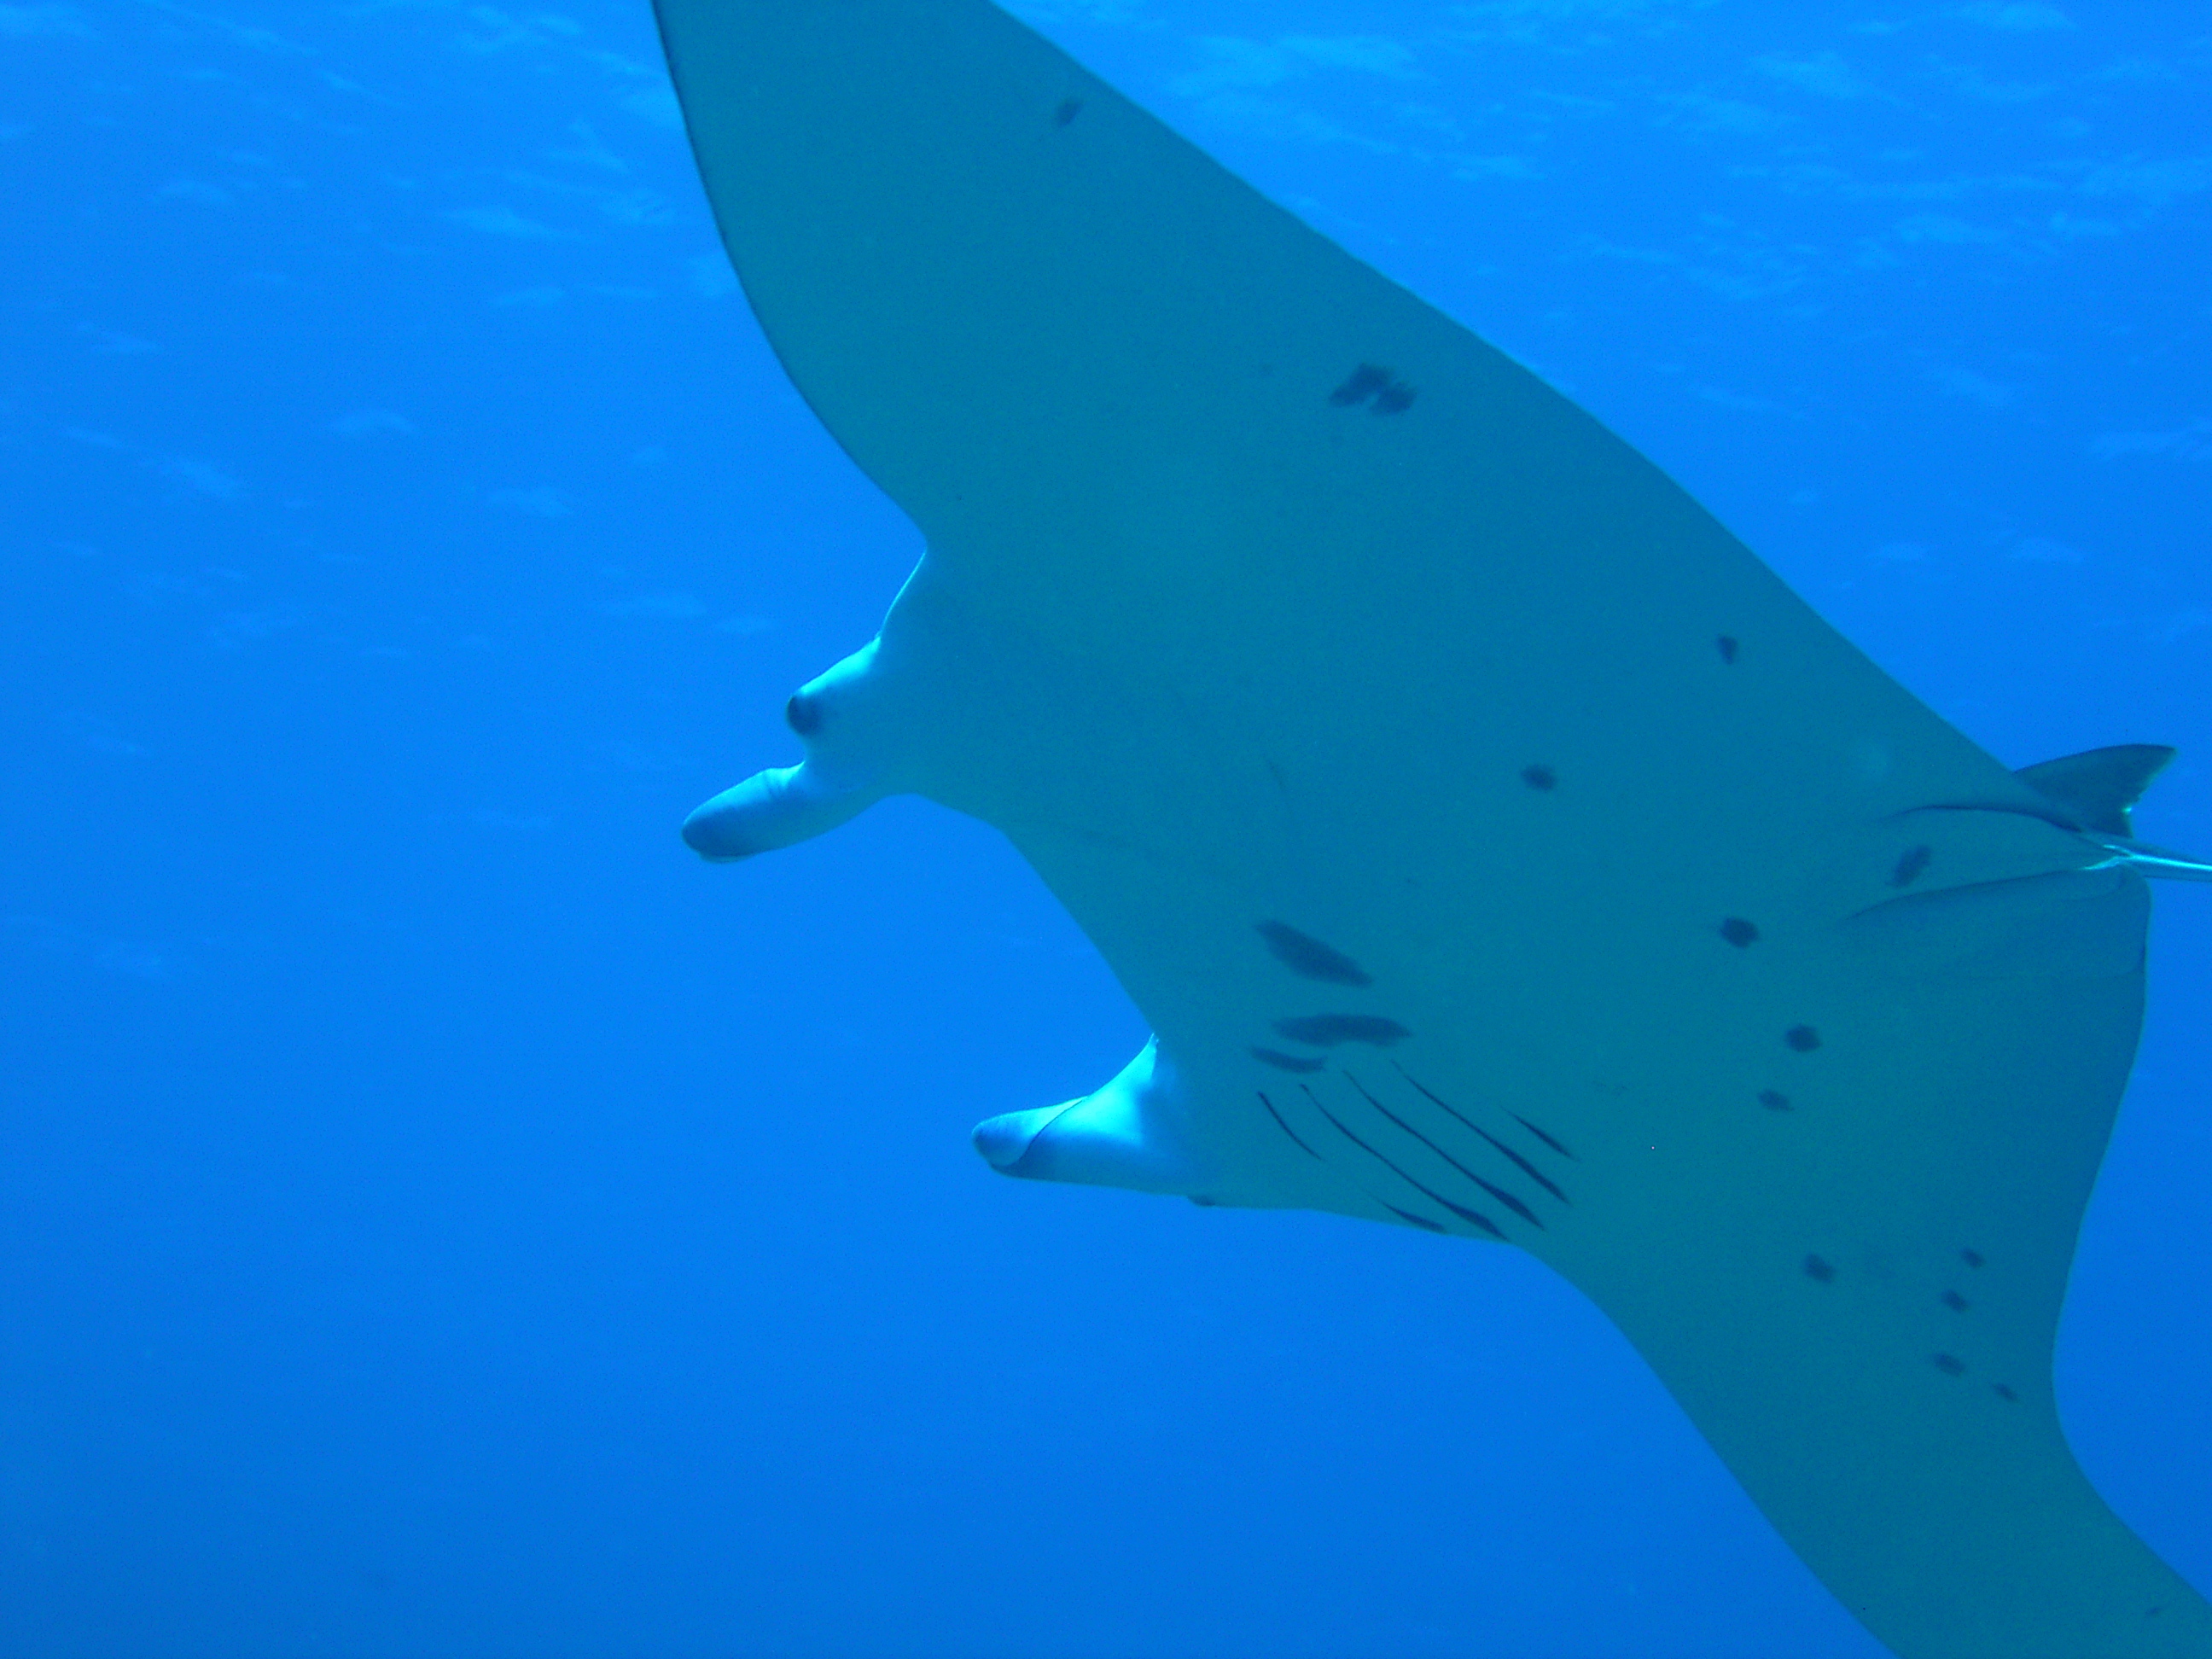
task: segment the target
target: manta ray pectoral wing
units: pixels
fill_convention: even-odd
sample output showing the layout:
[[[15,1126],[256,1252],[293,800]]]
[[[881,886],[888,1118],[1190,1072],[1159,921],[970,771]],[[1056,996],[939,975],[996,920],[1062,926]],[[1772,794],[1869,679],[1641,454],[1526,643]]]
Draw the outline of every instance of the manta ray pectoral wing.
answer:
[[[1695,1148],[1674,1157],[1657,1126],[1638,1182],[1604,1191],[1601,1168],[1582,1171],[1591,1233],[1563,1240],[1563,1266],[1626,1330],[1778,1529],[1844,1602],[1899,1655],[2054,1659],[2212,1653],[2212,1610],[2112,1514],[2077,1468],[2060,1425],[2050,1361],[2077,1228],[2128,1073],[2140,1021],[2148,890],[2130,868],[2095,864],[2095,842],[2010,814],[1928,812],[1889,828],[1898,841],[1932,852],[1915,880],[1932,886],[1859,908],[1804,935],[1788,971],[1793,999],[1811,1013],[1791,1051],[1793,1080],[1758,1124],[1680,1111],[1652,1120]],[[1894,847],[1862,843],[1874,882],[1890,885]],[[1844,861],[1820,885],[1856,908]],[[1616,1212],[1638,1206],[1633,1228],[1618,1228]]]

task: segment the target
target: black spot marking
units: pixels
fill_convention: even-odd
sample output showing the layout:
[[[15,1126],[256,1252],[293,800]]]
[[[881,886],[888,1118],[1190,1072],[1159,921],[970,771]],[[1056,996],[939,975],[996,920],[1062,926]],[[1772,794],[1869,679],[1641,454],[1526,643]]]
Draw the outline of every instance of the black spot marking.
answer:
[[[1960,1260],[1970,1267],[1978,1269],[1985,1264],[1985,1258],[1978,1252],[1971,1249],[1962,1249],[1959,1253]]]
[[[1946,1290],[1940,1299],[1945,1306],[1957,1312],[1965,1312],[1971,1305],[1966,1299],[1954,1290]]]
[[[1361,363],[1344,382],[1328,395],[1331,405],[1350,407],[1369,403],[1371,412],[1380,416],[1399,413],[1410,407],[1417,396],[1416,389],[1395,379],[1390,368],[1370,363]]]
[[[784,713],[787,726],[795,733],[803,737],[809,736],[818,731],[823,724],[823,711],[817,700],[802,694],[793,694],[787,701]]]
[[[1316,1047],[1329,1048],[1346,1042],[1357,1042],[1387,1048],[1412,1035],[1405,1027],[1386,1018],[1362,1015],[1326,1014],[1277,1020],[1273,1029],[1286,1039]]]
[[[1420,1141],[1439,1158],[1488,1194],[1540,1230],[1545,1225],[1530,1208],[1515,1195],[1494,1185],[1474,1172],[1414,1127],[1396,1115],[1346,1072],[1345,1079],[1379,1113],[1413,1139]]]
[[[1932,1362],[1937,1369],[1950,1376],[1956,1376],[1963,1374],[1966,1368],[1963,1361],[1950,1354],[1940,1352],[1931,1356]]]
[[[1809,1053],[1821,1048],[1821,1040],[1816,1030],[1809,1025],[1798,1025],[1789,1030],[1784,1035],[1784,1041],[1790,1048],[1798,1053]]]
[[[1735,917],[1724,919],[1719,928],[1720,936],[1730,945],[1741,948],[1746,948],[1758,940],[1760,936],[1757,925],[1745,919]]]
[[[1575,1155],[1559,1141],[1528,1120],[1516,1114],[1510,1114],[1527,1130],[1550,1148],[1562,1156],[1573,1160]]]
[[[1735,637],[1725,635],[1717,636],[1715,643],[1723,663],[1733,665],[1736,661],[1739,647],[1739,641]]]
[[[1388,368],[1364,362],[1338,387],[1329,394],[1328,403],[1338,407],[1349,407],[1364,403],[1390,385],[1393,373]]]
[[[1790,1100],[1787,1096],[1771,1089],[1760,1091],[1757,1097],[1759,1103],[1770,1111],[1787,1111],[1792,1109]]]
[[[2007,1384],[1999,1382],[1991,1384],[1992,1391],[2001,1398],[2009,1402],[2016,1402],[2019,1397],[2015,1391]]]
[[[1188,1201],[1200,1207],[1218,1207],[1218,1200],[1208,1195],[1194,1194],[1188,1195]]]
[[[1319,1161],[1321,1156],[1291,1130],[1271,1101],[1263,1092],[1259,1092],[1257,1097],[1279,1129],[1301,1149]]]
[[[1905,850],[1899,858],[1888,880],[1888,885],[1898,888],[1907,886],[1926,870],[1932,859],[1932,848],[1926,844],[1917,844]]]
[[[1524,768],[1520,775],[1528,787],[1540,792],[1549,792],[1557,788],[1557,775],[1552,768],[1540,764],[1532,764]]]
[[[1367,1152],[1407,1183],[1443,1207],[1498,1239],[1504,1240],[1506,1236],[1489,1218],[1443,1197],[1407,1173],[1374,1147],[1357,1135],[1322,1106],[1310,1087],[1303,1084],[1298,1085],[1316,1110],[1354,1145]]]
[[[1362,987],[1371,984],[1371,977],[1351,958],[1326,944],[1282,922],[1271,920],[1255,924],[1271,952],[1294,973],[1312,980]]]
[[[1821,1283],[1832,1283],[1835,1275],[1835,1267],[1817,1255],[1808,1254],[1803,1263],[1803,1271],[1809,1277]]]
[[[1071,96],[1061,100],[1054,112],[1054,125],[1058,127],[1066,127],[1081,111],[1084,106],[1081,99]]]
[[[1286,1072],[1297,1073],[1311,1073],[1323,1069],[1325,1062],[1318,1059],[1290,1056],[1271,1049],[1254,1047],[1249,1050],[1254,1058],[1268,1066]]]
[[[1407,1084],[1502,1154],[1563,1203],[1571,1203],[1561,1189],[1543,1175],[1528,1159],[1476,1125],[1464,1115],[1413,1078],[1395,1060],[1391,1063]],[[1516,1118],[1520,1122],[1563,1156],[1573,1157],[1563,1146],[1523,1119]]]

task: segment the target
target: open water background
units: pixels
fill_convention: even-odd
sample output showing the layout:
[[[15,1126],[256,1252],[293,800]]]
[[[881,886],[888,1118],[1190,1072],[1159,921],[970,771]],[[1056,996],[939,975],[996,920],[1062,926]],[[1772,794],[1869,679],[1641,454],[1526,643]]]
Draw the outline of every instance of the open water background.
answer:
[[[20,0],[0,5],[0,1653],[57,1655],[1869,1656],[1876,1650],[1776,1540],[1620,1338],[1527,1259],[1320,1216],[1244,1214],[994,1177],[966,1145],[975,1120],[1094,1087],[1145,1036],[1102,962],[994,832],[913,800],[750,867],[703,867],[674,837],[690,805],[793,748],[778,717],[788,690],[865,640],[918,550],[915,532],[842,458],[775,369],[718,252],[641,0],[505,9],[435,0]],[[2212,19],[2193,4],[1751,4],[1743,0],[1098,0],[1023,14],[1279,200],[1542,372],[1672,471],[1863,647],[2012,765],[2123,739],[2183,745],[2139,819],[2149,838],[2212,854]],[[2147,1038],[2083,1240],[2058,1361],[2069,1432],[2100,1487],[2170,1561],[2212,1588],[2212,890],[2160,890]]]

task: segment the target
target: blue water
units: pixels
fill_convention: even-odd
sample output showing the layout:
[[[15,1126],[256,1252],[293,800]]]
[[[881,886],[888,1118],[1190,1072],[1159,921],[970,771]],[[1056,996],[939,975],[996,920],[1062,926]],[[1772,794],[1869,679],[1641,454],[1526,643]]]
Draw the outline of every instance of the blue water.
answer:
[[[674,836],[686,809],[757,766],[793,759],[783,696],[866,638],[919,548],[912,528],[842,458],[778,374],[719,255],[641,0],[508,12],[460,3],[0,3],[0,1651],[11,1655],[1869,1656],[1877,1650],[1783,1547],[1619,1337],[1527,1258],[1324,1217],[1242,1213],[994,1177],[965,1142],[977,1118],[1085,1091],[1120,1067],[1145,1033],[1103,963],[994,832],[911,800],[751,866],[702,866]],[[1278,199],[1545,374],[1675,474],[1859,644],[2009,764],[2130,739],[2183,746],[2138,821],[2152,840],[2212,854],[2212,37],[2198,7],[1980,3],[1797,9],[1676,0],[1070,0],[1024,14]],[[2058,1362],[2069,1431],[2100,1487],[2169,1561],[2212,1587],[2212,890],[2160,890],[2142,1058],[2086,1228]]]

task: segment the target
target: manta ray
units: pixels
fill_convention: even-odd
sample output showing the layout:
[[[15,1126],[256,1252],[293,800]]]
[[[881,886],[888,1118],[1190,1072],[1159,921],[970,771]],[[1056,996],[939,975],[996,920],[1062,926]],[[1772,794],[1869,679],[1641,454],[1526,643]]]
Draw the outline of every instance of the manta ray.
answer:
[[[923,532],[927,549],[870,642],[789,698],[803,763],[763,771],[697,808],[682,834],[707,859],[736,860],[815,836],[891,793],[917,793],[1003,831],[1095,943],[1154,1032],[1142,1053],[1093,1095],[984,1121],[975,1144],[1005,1174],[1180,1195],[1206,1206],[1314,1208],[1531,1252],[1615,1321],[1784,1539],[1873,1635],[1902,1656],[2212,1656],[2212,1607],[2110,1512],[2069,1452],[2052,1395],[2052,1344],[2077,1233],[2140,1030],[2150,877],[2212,878],[2212,866],[2141,842],[2129,811],[2171,750],[2131,744],[2008,771],[1861,655],[1670,478],[1537,377],[1267,199],[988,0],[657,0],[661,32],[708,197],[743,289],[789,376],[831,434]]]

